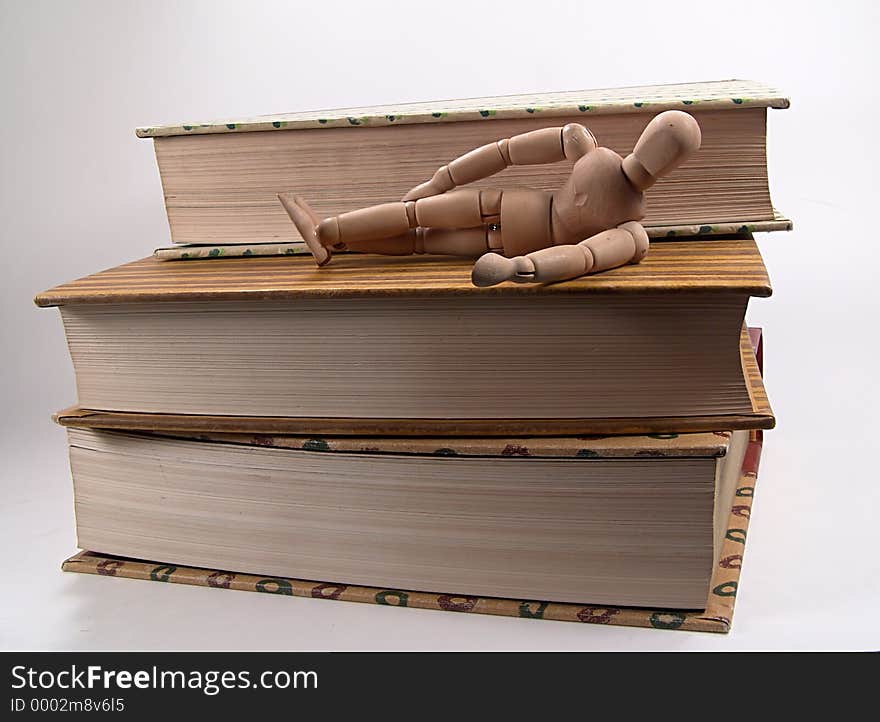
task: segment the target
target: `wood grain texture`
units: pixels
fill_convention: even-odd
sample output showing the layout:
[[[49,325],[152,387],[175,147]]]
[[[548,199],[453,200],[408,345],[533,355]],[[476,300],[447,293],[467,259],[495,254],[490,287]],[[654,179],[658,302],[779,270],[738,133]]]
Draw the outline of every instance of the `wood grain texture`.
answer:
[[[764,417],[774,418],[765,387],[763,383],[762,362],[759,358],[762,348],[760,344],[761,338],[761,329],[750,329],[744,325],[740,340],[740,352],[744,376],[747,382],[747,387],[754,413]],[[757,331],[757,337],[753,339],[751,331]],[[758,428],[772,428],[772,426]]]
[[[35,303],[40,307],[95,303],[280,300],[325,297],[354,298],[376,297],[511,296],[607,293],[676,293],[699,292],[737,293],[766,298],[772,293],[769,278],[756,243],[750,236],[731,236],[706,241],[656,242],[642,263],[562,283],[534,286],[506,283],[490,288],[476,288],[470,283],[471,260],[445,257],[398,257],[339,255],[325,268],[318,269],[310,257],[258,257],[196,260],[183,263],[164,263],[151,256],[57,286],[36,296]]]

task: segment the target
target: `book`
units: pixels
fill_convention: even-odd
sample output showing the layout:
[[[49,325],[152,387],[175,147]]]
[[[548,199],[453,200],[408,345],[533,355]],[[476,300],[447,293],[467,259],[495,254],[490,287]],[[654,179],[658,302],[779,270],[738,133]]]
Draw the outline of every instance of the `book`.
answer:
[[[748,432],[669,436],[673,438],[466,439],[398,440],[386,446],[386,439],[260,439],[258,445],[250,435],[191,438],[79,428],[68,429],[79,547],[104,554],[271,577],[328,580],[336,583],[459,595],[698,610],[704,607],[713,569],[720,560],[729,514],[748,447]]]
[[[788,229],[792,224],[773,209],[769,191],[766,155],[766,109],[788,107],[789,100],[777,90],[755,81],[730,81],[579,91],[305,112],[203,123],[191,122],[137,128],[138,136],[153,139],[172,239],[174,243],[220,245],[269,243],[284,244],[301,239],[275,195],[290,190],[305,196],[320,217],[398,199],[453,158],[484,144],[532,130],[575,122],[587,125],[602,145],[626,156],[651,117],[665,109],[683,109],[697,117],[703,133],[700,153],[648,191],[648,209],[644,224],[652,236]],[[500,188],[523,186],[551,190],[561,185],[571,169],[567,163],[510,168],[474,186]]]
[[[485,614],[581,623],[630,626],[672,630],[728,633],[731,628],[756,484],[762,443],[760,431],[751,432],[750,442],[731,509],[720,557],[713,571],[705,604],[698,610],[590,605],[504,598],[462,596],[287,578],[270,577],[106,555],[88,551],[79,552],[63,562],[62,569],[67,572],[232,590],[274,594],[290,597],[302,597],[426,609],[449,612]]]
[[[656,243],[643,263],[564,283],[530,287],[513,284],[478,290],[470,282],[470,263],[457,259],[342,257],[332,267],[317,269],[308,257],[232,258],[169,264],[148,257],[38,294],[37,305],[60,307],[74,365],[81,413],[102,416],[111,427],[138,429],[138,416],[164,414],[163,428],[345,435],[558,435],[708,431],[719,429],[771,428],[774,421],[742,322],[750,296],[768,296],[772,290],[758,248],[749,236],[710,241]]]

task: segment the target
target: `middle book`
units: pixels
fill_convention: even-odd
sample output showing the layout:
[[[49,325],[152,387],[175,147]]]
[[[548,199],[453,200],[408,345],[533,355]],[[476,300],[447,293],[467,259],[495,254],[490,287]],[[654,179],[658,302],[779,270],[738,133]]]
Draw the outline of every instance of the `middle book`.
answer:
[[[76,373],[80,410],[105,428],[151,428],[162,413],[162,429],[267,433],[433,435],[557,435],[676,432],[773,427],[773,419],[742,323],[750,296],[769,296],[771,287],[757,247],[749,236],[705,241],[657,242],[645,262],[562,284],[532,287],[509,284],[487,290],[472,287],[468,260],[342,257],[331,267],[317,269],[309,258],[234,258],[163,263],[150,257],[54,288],[37,297],[39,306],[60,306]]]

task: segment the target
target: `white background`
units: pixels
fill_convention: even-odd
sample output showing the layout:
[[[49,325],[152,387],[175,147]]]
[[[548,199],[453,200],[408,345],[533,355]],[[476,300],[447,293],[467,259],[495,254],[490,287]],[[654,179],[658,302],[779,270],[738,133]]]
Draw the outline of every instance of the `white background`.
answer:
[[[0,649],[877,649],[880,645],[877,542],[878,270],[876,251],[878,15],[875,2],[513,2],[228,2],[1,2],[0,7],[0,174],[2,337]],[[766,442],[732,634],[723,636],[450,614],[61,574],[59,563],[76,548],[64,433],[49,421],[50,413],[74,402],[73,377],[57,312],[33,307],[33,294],[58,283],[145,255],[170,241],[151,142],[134,137],[135,125],[354,105],[745,77],[776,84],[792,97],[792,109],[769,113],[769,162],[774,203],[794,220],[796,231],[759,237],[776,295],[753,301],[748,321],[765,328],[766,382],[779,423]]]

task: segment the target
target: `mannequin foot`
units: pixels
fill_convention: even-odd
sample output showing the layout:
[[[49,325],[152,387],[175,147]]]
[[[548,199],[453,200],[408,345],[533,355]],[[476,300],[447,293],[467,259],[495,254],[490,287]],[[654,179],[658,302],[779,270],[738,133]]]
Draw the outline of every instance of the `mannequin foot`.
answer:
[[[317,236],[316,230],[320,220],[304,200],[300,196],[289,193],[277,194],[280,201],[296,227],[302,236],[316,263],[319,267],[325,265],[331,260],[332,254],[330,250],[322,245]]]

